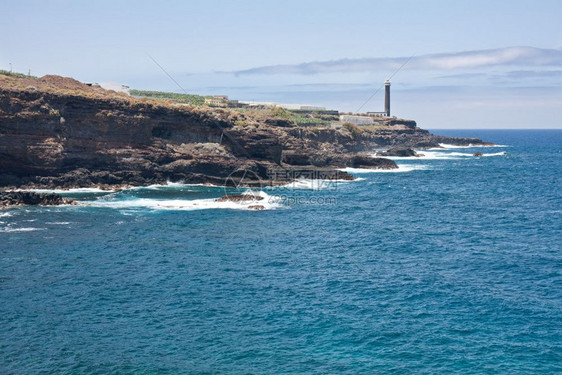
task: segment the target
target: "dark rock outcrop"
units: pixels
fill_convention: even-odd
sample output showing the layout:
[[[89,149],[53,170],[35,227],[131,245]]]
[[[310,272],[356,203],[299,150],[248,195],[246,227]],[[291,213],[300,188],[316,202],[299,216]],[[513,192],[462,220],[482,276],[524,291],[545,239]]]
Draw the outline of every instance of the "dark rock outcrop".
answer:
[[[215,200],[217,202],[246,202],[259,201],[264,199],[264,197],[258,195],[250,194],[235,194],[231,195],[225,195]]]
[[[311,159],[309,154],[305,152],[300,152],[292,150],[288,151],[283,151],[282,161],[287,164],[292,165],[301,166],[306,165],[310,165],[312,164]]]
[[[378,156],[388,156],[407,157],[414,157],[419,156],[414,150],[410,148],[398,147],[394,147],[384,151],[380,152],[376,152]]]
[[[476,138],[460,137],[449,137],[434,135],[433,137],[435,142],[439,144],[451,144],[461,146],[479,145],[484,146],[493,146],[494,144],[489,142],[485,142],[480,139]]]
[[[364,156],[358,155],[351,158],[351,167],[356,168],[384,169],[396,169],[398,168],[397,164],[393,161],[389,159],[383,158],[375,158],[368,156]]]
[[[49,194],[21,191],[2,191],[0,194],[0,206],[10,206],[33,205],[53,205],[74,204],[74,201],[66,199],[57,194]]]

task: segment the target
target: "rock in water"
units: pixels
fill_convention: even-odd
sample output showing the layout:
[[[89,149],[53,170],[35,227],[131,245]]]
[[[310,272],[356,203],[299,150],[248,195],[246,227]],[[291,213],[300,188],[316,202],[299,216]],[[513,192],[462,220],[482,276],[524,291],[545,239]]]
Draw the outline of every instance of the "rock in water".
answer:
[[[75,202],[64,198],[57,194],[52,193],[50,194],[29,192],[17,191],[5,191],[0,193],[0,206],[10,206],[33,205],[52,205],[75,204]]]
[[[473,156],[478,157],[479,157],[483,156],[483,153],[481,152],[475,152],[473,155]]]
[[[256,210],[265,210],[265,207],[262,205],[252,205],[247,207],[249,208],[247,209]]]
[[[380,169],[386,170],[389,169],[397,169],[398,165],[392,160],[384,158],[377,158],[379,157],[374,158],[369,156],[362,156],[358,155],[350,159],[350,166],[354,168]]]
[[[415,157],[419,156],[413,149],[409,148],[394,147],[387,150],[383,152],[378,152],[377,155],[384,156],[388,156],[407,157]]]
[[[243,203],[246,202],[259,201],[264,199],[264,197],[256,195],[248,194],[236,194],[234,195],[225,195],[217,199],[216,198],[216,202],[239,202]]]

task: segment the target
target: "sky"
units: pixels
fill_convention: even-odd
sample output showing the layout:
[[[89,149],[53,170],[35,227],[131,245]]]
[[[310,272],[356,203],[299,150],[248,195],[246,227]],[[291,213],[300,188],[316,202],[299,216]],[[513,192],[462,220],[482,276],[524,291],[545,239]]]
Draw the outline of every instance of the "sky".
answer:
[[[311,0],[163,1],[53,1],[0,0],[2,15],[0,25],[0,68],[36,75],[55,74],[73,77],[84,82],[112,82],[125,84],[133,88],[212,95],[225,94],[234,99],[317,105],[349,112],[383,110],[383,90],[379,90],[385,80],[391,77],[391,109],[393,115],[416,120],[422,128],[562,128],[562,0],[508,1],[491,0],[451,1],[370,0],[322,1]],[[181,89],[154,63],[153,58],[179,83]]]

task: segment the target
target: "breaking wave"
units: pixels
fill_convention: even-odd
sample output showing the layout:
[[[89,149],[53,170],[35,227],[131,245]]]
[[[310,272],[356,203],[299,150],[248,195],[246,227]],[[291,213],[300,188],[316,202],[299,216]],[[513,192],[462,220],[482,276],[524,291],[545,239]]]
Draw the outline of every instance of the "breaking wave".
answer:
[[[476,144],[462,145],[455,145],[449,144],[441,143],[439,144],[440,148],[431,148],[434,149],[457,149],[474,148],[487,147],[485,148],[502,147],[510,147],[506,145],[481,145]]]
[[[384,158],[395,160],[411,160],[409,161],[418,160],[446,160],[467,158],[471,157],[475,157],[473,153],[453,152],[438,151],[420,150],[415,151],[422,156],[415,157],[407,157],[389,156]],[[501,156],[507,153],[504,151],[496,153],[484,154],[480,157]],[[380,157],[373,153],[372,157]],[[443,150],[441,149],[430,149],[433,150]]]
[[[379,169],[357,168],[345,168],[339,170],[353,174],[372,173],[396,173],[409,172],[417,170],[426,170],[430,168],[426,165],[416,164],[417,165],[411,164],[404,164],[400,165],[399,164],[397,169]]]
[[[188,184],[180,182],[168,182],[164,184],[156,184],[145,186],[130,187],[122,190],[154,190],[158,191],[159,190],[182,189],[196,187],[204,187],[211,188],[215,187],[219,188],[223,186],[218,185],[206,184]]]
[[[504,151],[501,152],[488,154],[484,154],[481,156],[485,157],[500,156],[507,154],[506,153],[505,151]]]
[[[102,189],[98,187],[84,188],[54,189],[20,189],[15,191],[29,191],[39,193],[54,193],[63,195],[68,194],[68,195],[87,194],[112,193],[124,191],[147,190],[179,189],[194,187],[221,187],[216,185],[204,184],[187,184],[179,182],[168,182],[164,184],[156,184],[145,186],[124,187],[120,187],[112,189]]]
[[[45,228],[26,227],[20,228],[14,228],[6,227],[4,228],[0,228],[0,232],[2,233],[17,232],[28,232],[33,231],[44,230]]]
[[[141,208],[155,210],[178,210],[185,211],[215,209],[228,209],[247,210],[252,209],[251,206],[263,206],[264,209],[274,209],[281,206],[277,197],[269,195],[262,191],[258,192],[251,193],[262,198],[243,202],[235,202],[229,201],[219,202],[215,198],[186,200],[188,199],[168,199],[138,198],[123,200],[110,200],[100,199],[93,201],[84,202],[85,205],[96,207],[120,209],[136,209]],[[245,193],[250,195],[250,192]]]
[[[27,191],[39,193],[53,193],[62,195],[69,194],[83,194],[104,193],[108,193],[118,191],[115,189],[111,189],[91,188],[71,188],[69,189],[20,189],[15,191]]]

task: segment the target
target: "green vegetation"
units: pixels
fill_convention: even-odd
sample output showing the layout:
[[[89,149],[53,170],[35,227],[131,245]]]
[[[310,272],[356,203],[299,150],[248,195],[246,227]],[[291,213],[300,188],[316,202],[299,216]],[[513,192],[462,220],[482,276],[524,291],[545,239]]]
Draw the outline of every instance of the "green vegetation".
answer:
[[[248,125],[248,124],[245,120],[241,119],[237,119],[236,121],[235,119],[235,126],[239,126],[242,127]]]
[[[380,123],[374,123],[376,124],[366,126],[362,126],[361,129],[364,133],[367,132],[374,133],[383,129],[388,129],[388,126]]]
[[[305,117],[295,116],[294,115],[293,119],[297,125],[302,125],[306,126],[319,125],[327,126],[330,125],[330,122],[322,119]]]
[[[303,111],[293,111],[280,107],[273,107],[269,109],[269,113],[271,116],[284,119],[289,120],[300,126],[305,126],[309,127],[314,126],[329,126],[332,121],[337,121],[337,117],[332,116],[328,115],[319,114],[308,112],[304,113]]]
[[[260,118],[273,117],[291,121],[297,125],[309,127],[314,126],[324,127],[329,126],[331,122],[340,120],[338,115],[322,113],[328,111],[320,111],[317,113],[310,111],[293,111],[280,107],[276,106],[267,108],[230,108],[233,110],[240,113],[249,115],[253,117]],[[203,105],[205,100],[210,96],[206,96],[191,94],[184,94],[168,92],[155,91],[131,89],[129,94],[136,97],[144,97],[194,105]]]
[[[280,118],[288,120],[292,120],[293,118],[293,114],[286,109],[284,108],[275,106],[270,108],[270,115],[273,117]]]
[[[5,70],[0,69],[0,74],[13,77],[20,78],[33,78],[35,79],[39,77],[23,74],[22,73],[12,72]]]
[[[146,90],[142,90],[130,89],[130,95],[140,97],[145,97],[149,98],[167,100],[180,103],[196,105],[203,105],[204,103],[205,96],[203,96],[192,94],[184,94],[168,92],[152,91]]]

